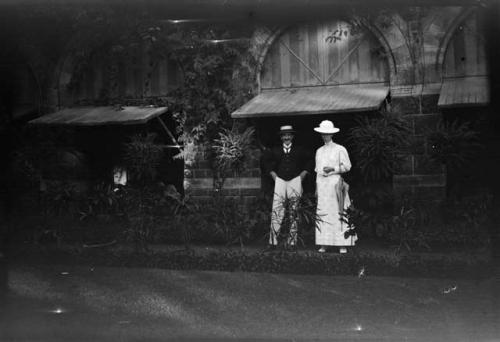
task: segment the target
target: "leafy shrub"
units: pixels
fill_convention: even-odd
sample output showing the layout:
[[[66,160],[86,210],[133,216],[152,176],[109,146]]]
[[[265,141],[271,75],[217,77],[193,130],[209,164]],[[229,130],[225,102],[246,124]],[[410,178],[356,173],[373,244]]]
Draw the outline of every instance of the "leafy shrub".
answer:
[[[361,237],[375,237],[380,238],[384,236],[387,230],[387,222],[393,214],[394,208],[394,195],[392,187],[392,183],[382,182],[376,182],[369,184],[357,184],[353,186],[350,194],[353,198],[352,202],[355,207],[353,214],[360,216],[356,219],[362,221],[363,230],[359,232]]]
[[[376,236],[383,238],[390,243],[395,243],[396,252],[400,252],[403,249],[410,251],[416,248],[421,248],[430,249],[428,233],[422,227],[422,221],[419,219],[418,210],[412,207],[406,207],[402,205],[398,213],[394,215],[375,215],[352,206],[344,212],[341,219],[349,225],[350,230],[345,234],[356,234],[362,237],[368,235],[374,230]]]
[[[459,277],[491,277],[491,265],[484,256],[474,255],[458,255],[453,257],[438,255],[434,256],[413,253],[395,254],[390,252],[368,251],[355,251],[342,256],[331,254],[321,254],[313,252],[292,253],[279,251],[275,253],[262,253],[240,250],[230,250],[223,248],[207,253],[191,249],[186,250],[148,252],[136,253],[126,249],[113,249],[106,250],[89,249],[81,251],[72,251],[59,255],[54,259],[58,262],[69,262],[73,264],[80,262],[87,265],[141,267],[187,270],[195,269],[200,270],[237,271],[302,274],[343,275],[356,275],[361,277],[360,270],[365,269],[365,276],[381,276],[432,277],[442,278]]]
[[[154,179],[158,167],[163,156],[163,147],[155,142],[156,134],[152,133],[148,133],[143,135],[137,134],[132,136],[129,142],[124,144],[124,158],[128,168],[137,179],[143,182],[145,181]]]
[[[213,148],[216,155],[216,165],[218,169],[225,170],[241,170],[244,164],[246,152],[248,151],[252,142],[254,132],[254,128],[248,127],[242,134],[230,130],[224,129],[219,134],[219,138],[214,140]]]
[[[282,222],[278,241],[284,242],[280,245],[285,248],[288,247],[288,240],[291,224],[296,220],[298,227],[298,234],[297,238],[299,243],[306,244],[304,239],[307,239],[314,234],[318,224],[322,219],[317,213],[316,202],[317,204],[316,196],[305,194],[299,197],[294,197],[287,199],[282,199],[280,205],[284,210],[285,214]],[[291,208],[295,208],[295,210],[291,210]]]
[[[110,221],[114,218],[124,217],[123,198],[124,192],[110,184],[100,183],[92,187],[90,191],[88,192],[87,197],[82,204],[80,211],[80,220],[101,219],[105,221]]]
[[[341,214],[341,220],[350,228],[350,233],[355,233],[360,238],[369,237],[374,235],[378,237],[384,237],[387,233],[387,224],[390,216],[375,214],[362,210],[352,205]]]
[[[428,237],[425,231],[421,229],[421,227],[418,223],[416,216],[416,210],[413,208],[406,208],[402,206],[398,214],[393,216],[389,222],[388,237],[390,241],[394,241],[397,243],[396,247],[396,251],[399,252],[404,248],[408,251],[410,251],[414,248],[424,248],[430,251],[430,247],[428,243]]]
[[[66,221],[73,220],[78,211],[79,204],[81,200],[81,194],[77,191],[75,186],[67,182],[54,182],[47,182],[46,188],[41,194],[40,198],[42,206],[42,220],[38,230],[34,232],[36,242],[41,241],[43,236],[46,237],[50,236],[57,241],[58,246],[60,246],[71,227],[67,227]]]
[[[55,216],[76,214],[77,206],[81,196],[74,185],[68,182],[48,182],[45,191],[42,192],[41,199],[44,205],[46,214]]]
[[[352,147],[352,153],[364,181],[369,182],[383,180],[393,175],[399,168],[403,160],[402,156],[408,144],[408,137],[410,133],[410,129],[408,123],[401,117],[395,114],[389,114],[387,113],[378,118],[363,118],[358,121],[358,126],[350,129],[348,140]]]
[[[124,199],[124,211],[127,222],[126,228],[124,232],[126,239],[135,243],[137,249],[145,250],[148,248],[148,244],[152,239],[154,228],[158,225],[159,220],[163,218],[167,207],[167,203],[159,186],[155,185],[146,185],[139,187],[127,187],[122,189],[125,193],[122,195]]]
[[[441,223],[437,225],[432,235],[433,240],[441,244],[459,246],[463,248],[479,247],[489,245],[489,239],[488,228],[491,223],[490,221],[493,208],[493,200],[491,195],[479,195],[460,199],[449,199],[441,205],[442,219]]]
[[[194,209],[190,211],[188,215],[178,219],[175,224],[178,225],[177,233],[185,231],[188,242],[223,244],[229,245],[234,244],[238,244],[242,246],[246,243],[255,239],[255,231],[263,225],[261,219],[266,218],[261,211],[257,210],[257,204],[253,204],[249,206],[243,205],[243,201],[239,201],[215,194],[209,200],[194,204]]]
[[[448,169],[458,169],[472,159],[480,146],[478,139],[478,133],[471,128],[468,122],[463,122],[455,121],[448,123],[441,120],[435,128],[427,130],[425,134],[430,147],[429,158],[433,161],[446,165]]]

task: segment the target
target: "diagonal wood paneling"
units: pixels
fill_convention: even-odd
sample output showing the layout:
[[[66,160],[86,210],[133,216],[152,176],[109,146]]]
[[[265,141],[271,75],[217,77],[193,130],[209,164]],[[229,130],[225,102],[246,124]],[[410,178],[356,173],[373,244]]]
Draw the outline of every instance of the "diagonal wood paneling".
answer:
[[[279,37],[271,47],[265,60],[261,75],[261,89],[323,85],[383,82],[388,82],[388,67],[386,59],[374,52],[381,49],[380,44],[370,32],[353,32],[348,24],[338,20],[325,23],[310,23],[290,28]]]
[[[110,64],[109,59],[104,59],[96,55],[91,61],[77,87],[74,88],[69,95],[71,99],[63,99],[63,103],[68,105],[90,103],[94,100],[99,99],[101,95],[106,94],[111,98],[121,97],[126,98],[134,98],[166,96],[171,91],[180,86],[182,82],[181,71],[174,61],[165,59],[156,62],[152,61],[146,48],[139,48],[129,57],[124,56],[120,59],[113,59],[113,65]],[[63,80],[60,81],[64,84]]]

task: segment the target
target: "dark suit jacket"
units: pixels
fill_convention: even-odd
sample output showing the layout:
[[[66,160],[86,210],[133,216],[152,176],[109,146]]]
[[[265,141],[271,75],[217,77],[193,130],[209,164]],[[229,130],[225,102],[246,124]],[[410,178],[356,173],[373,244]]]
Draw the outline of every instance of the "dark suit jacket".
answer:
[[[285,156],[282,145],[273,147],[272,149],[268,150],[264,153],[264,157],[263,164],[266,175],[270,176],[270,172],[273,171],[277,173],[278,177],[287,181],[299,176],[302,171],[308,171],[310,174],[313,170],[313,161],[312,154],[303,147],[293,144],[288,156]]]

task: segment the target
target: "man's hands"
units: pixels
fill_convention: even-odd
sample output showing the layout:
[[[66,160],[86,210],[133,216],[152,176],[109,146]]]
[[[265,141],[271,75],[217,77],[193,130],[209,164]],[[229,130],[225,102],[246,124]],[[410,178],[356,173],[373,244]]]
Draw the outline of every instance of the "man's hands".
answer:
[[[308,172],[304,170],[304,171],[301,172],[299,176],[300,176],[301,181],[303,181],[306,176],[307,176]],[[273,179],[273,181],[276,181],[277,176],[276,172],[272,171],[271,170],[270,174]]]
[[[305,177],[306,177],[308,172],[306,171],[302,171],[300,174],[301,181],[303,181]]]
[[[273,179],[273,181],[275,181],[277,176],[276,172],[272,171],[271,170],[270,174]]]

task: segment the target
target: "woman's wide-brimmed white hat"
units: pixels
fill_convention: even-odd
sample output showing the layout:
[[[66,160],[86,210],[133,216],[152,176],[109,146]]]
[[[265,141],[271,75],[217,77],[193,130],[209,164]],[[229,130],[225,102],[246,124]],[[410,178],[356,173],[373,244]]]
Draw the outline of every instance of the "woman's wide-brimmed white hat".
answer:
[[[340,131],[340,129],[334,126],[333,122],[332,122],[329,120],[324,120],[320,123],[319,127],[315,127],[314,130],[319,133],[324,134],[332,134],[336,133]]]

